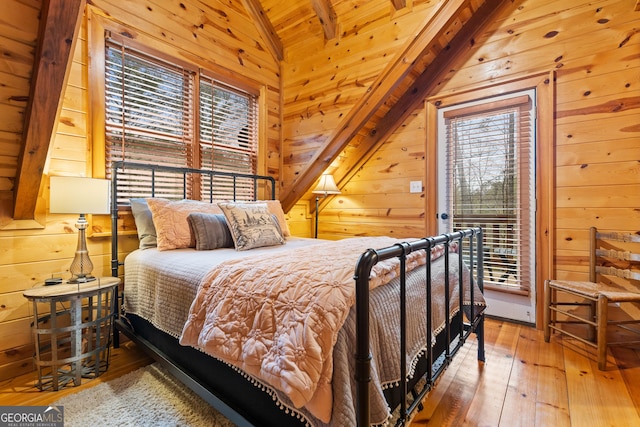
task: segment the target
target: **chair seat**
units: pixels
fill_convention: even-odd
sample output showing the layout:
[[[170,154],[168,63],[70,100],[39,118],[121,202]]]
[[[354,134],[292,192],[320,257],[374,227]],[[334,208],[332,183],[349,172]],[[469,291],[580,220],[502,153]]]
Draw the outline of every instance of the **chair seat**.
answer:
[[[601,290],[601,284],[591,282],[587,281],[572,281],[554,280],[550,280],[549,285],[550,287],[582,295],[585,297],[593,299],[597,299],[599,294]]]
[[[550,287],[582,295],[587,298],[597,299],[599,295],[603,295],[611,302],[640,301],[640,293],[627,290],[621,287],[600,283],[596,283],[585,281],[574,281],[552,280],[549,283]]]

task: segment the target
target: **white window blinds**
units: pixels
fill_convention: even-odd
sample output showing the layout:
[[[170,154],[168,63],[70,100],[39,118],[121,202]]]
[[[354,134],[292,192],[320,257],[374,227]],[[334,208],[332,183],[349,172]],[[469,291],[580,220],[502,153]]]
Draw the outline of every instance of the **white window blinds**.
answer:
[[[257,163],[257,97],[233,88],[203,75],[196,67],[147,53],[108,37],[105,46],[105,130],[107,171],[113,161],[123,161],[189,168],[199,168],[245,174],[255,174]],[[229,177],[213,178],[214,182],[202,182],[188,174],[188,197],[206,199],[253,199],[253,186],[236,179],[236,190]],[[119,174],[120,187],[117,192],[124,199],[149,196],[140,184],[150,179],[149,173],[142,171],[125,171]],[[181,199],[185,194],[176,190],[175,175],[169,176],[156,171],[155,196]],[[210,190],[210,186],[214,187],[215,195]]]
[[[202,77],[200,81],[200,141],[201,167],[221,171],[251,173],[256,170],[257,158],[256,136],[257,102],[256,98],[235,90],[210,79]],[[236,179],[236,190],[240,199],[249,199],[253,197],[253,182],[248,180]],[[221,179],[214,193],[213,198],[220,199],[232,189],[232,178]]]
[[[532,270],[531,252],[533,168],[533,135],[530,96],[523,96],[451,110],[445,113],[448,154],[448,176],[452,181],[449,186],[451,190],[448,202],[452,216],[454,230],[475,226],[483,226],[485,241],[485,287],[528,295],[531,284]]]

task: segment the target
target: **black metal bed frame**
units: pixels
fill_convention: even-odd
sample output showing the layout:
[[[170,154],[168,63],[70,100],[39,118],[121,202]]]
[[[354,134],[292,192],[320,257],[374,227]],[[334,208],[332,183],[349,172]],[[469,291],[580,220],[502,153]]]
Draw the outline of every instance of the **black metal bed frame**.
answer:
[[[425,250],[428,261],[431,249],[438,245],[444,245],[445,271],[449,272],[449,247],[451,243],[458,242],[458,268],[459,306],[462,313],[464,305],[463,278],[463,240],[468,239],[468,254],[469,284],[477,283],[481,293],[483,289],[483,239],[482,229],[478,227],[410,242],[405,242],[381,249],[370,249],[363,253],[357,263],[354,277],[356,284],[356,346],[357,422],[358,426],[369,426],[369,389],[371,362],[369,335],[369,279],[372,268],[379,262],[392,258],[400,258],[400,394],[406,397],[411,390],[413,397],[411,405],[407,406],[407,399],[400,399],[399,424],[403,425],[434,385],[436,380],[444,371],[470,334],[475,331],[478,341],[478,360],[484,361],[484,315],[474,304],[474,286],[470,286],[470,322],[465,323],[462,314],[452,319],[459,322],[459,336],[454,345],[445,345],[443,362],[434,369],[435,358],[432,345],[427,345],[427,370],[425,374],[425,383],[420,392],[408,388],[407,376],[406,353],[406,258],[410,253],[420,250]],[[431,295],[432,291],[431,264],[427,261],[425,270],[426,288],[426,307],[432,307]],[[450,307],[450,285],[449,275],[445,274],[444,290],[445,298],[445,307]],[[427,343],[432,343],[432,318],[428,309],[426,318]],[[452,343],[452,325],[447,315],[447,320],[444,331],[447,343]]]
[[[462,255],[463,241],[467,239],[466,245],[470,283],[477,283],[481,293],[483,289],[483,254],[482,229],[474,228],[379,249],[369,249],[361,255],[356,265],[354,277],[356,289],[356,392],[357,404],[356,413],[358,426],[369,426],[369,391],[371,360],[369,344],[369,278],[371,270],[377,262],[396,257],[400,259],[401,349],[401,373],[400,390],[401,396],[407,396],[409,390],[413,395],[413,402],[407,406],[407,399],[400,398],[400,415],[397,424],[404,424],[412,412],[419,407],[423,398],[431,389],[440,375],[471,333],[476,333],[478,342],[478,361],[484,361],[484,312],[473,305],[474,298],[472,285],[469,322],[465,322],[462,314],[464,293],[462,289],[463,275],[458,275],[460,313],[447,323],[443,332],[446,336],[443,354],[435,354],[431,345],[427,345],[425,384],[419,391],[409,387],[406,378],[406,330],[405,259],[412,252],[425,249],[429,261],[430,250],[437,245],[445,245],[445,270],[449,272],[449,245],[458,242],[458,250]],[[219,396],[206,381],[182,362],[177,361],[180,357],[178,353],[163,350],[167,344],[149,340],[137,334],[127,320],[120,318],[120,309],[114,324],[114,348],[119,346],[118,333],[122,332],[138,344],[156,360],[160,362],[176,377],[238,426],[254,426],[252,418],[236,408],[223,396]],[[125,168],[152,171],[151,196],[155,195],[153,174],[157,171],[183,174],[183,194],[186,199],[186,182],[188,173],[208,175],[212,184],[214,176],[234,177],[253,179],[255,191],[260,180],[265,180],[271,183],[271,197],[275,200],[275,181],[272,177],[200,170],[125,162],[114,162],[112,166],[112,208],[111,212],[112,226],[112,275],[117,278],[121,264],[118,260],[118,222],[117,188],[118,170]],[[430,262],[426,262],[427,307],[431,307],[431,273]],[[445,305],[449,307],[449,276],[445,273]],[[427,343],[432,343],[431,320],[430,314],[427,318]],[[207,356],[196,351],[185,358],[194,357],[200,359]],[[463,256],[458,256],[458,271],[462,272]],[[438,366],[434,367],[435,360],[439,360]],[[452,336],[452,331],[458,331],[456,336]]]
[[[188,196],[187,176],[191,174],[201,176],[207,176],[209,179],[208,190],[209,188],[209,202],[213,202],[214,177],[223,177],[232,178],[233,200],[236,200],[237,194],[237,179],[247,179],[253,181],[253,192],[254,196],[258,194],[258,184],[261,180],[270,183],[271,195],[271,199],[275,199],[276,189],[275,179],[270,176],[226,172],[200,169],[175,167],[159,165],[120,161],[114,161],[111,166],[111,232],[112,248],[111,269],[113,277],[118,277],[118,273],[119,267],[123,265],[118,259],[117,247],[118,245],[118,229],[117,225],[118,215],[118,190],[117,186],[119,170],[145,170],[151,172],[150,191],[150,197],[156,197],[156,172],[166,172],[179,175],[182,175],[182,196],[185,200]]]

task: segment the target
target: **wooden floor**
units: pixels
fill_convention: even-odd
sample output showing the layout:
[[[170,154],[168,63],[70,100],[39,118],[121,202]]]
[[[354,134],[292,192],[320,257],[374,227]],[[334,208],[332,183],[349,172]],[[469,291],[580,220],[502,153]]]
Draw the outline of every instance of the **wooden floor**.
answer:
[[[411,426],[551,426],[555,427],[640,426],[640,348],[614,348],[607,371],[598,371],[594,351],[572,340],[563,339],[554,334],[550,343],[544,343],[542,332],[526,326],[494,320],[486,320],[486,364],[476,362],[477,346],[475,340],[466,344],[425,401],[425,408],[415,416]],[[58,392],[40,392],[35,387],[35,373],[0,383],[0,401],[2,405],[48,405],[63,396],[117,377],[152,362],[134,344],[128,343],[112,352],[110,369],[98,378]]]

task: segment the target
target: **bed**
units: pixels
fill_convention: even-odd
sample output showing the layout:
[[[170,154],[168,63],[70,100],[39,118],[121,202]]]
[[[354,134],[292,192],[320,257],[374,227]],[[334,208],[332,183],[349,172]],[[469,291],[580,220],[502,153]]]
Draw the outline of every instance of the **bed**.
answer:
[[[124,264],[124,290],[119,299],[123,305],[115,324],[116,332],[130,337],[236,425],[259,426],[305,425],[319,426],[405,424],[471,333],[478,335],[478,360],[484,361],[483,324],[484,318],[482,229],[476,228],[428,238],[400,240],[383,237],[352,238],[336,242],[290,237],[275,195],[274,181],[268,177],[240,175],[118,162],[112,166],[112,275],[118,276]],[[145,201],[156,226],[156,247],[143,243],[122,262],[118,260],[118,204],[125,202],[118,191],[123,170],[139,170],[151,187]],[[184,182],[183,200],[189,196],[187,175],[203,176],[197,181],[215,187],[218,178],[235,190],[236,182],[252,181],[254,199],[266,184],[271,201],[233,199],[218,204],[214,189],[198,190],[202,199],[225,210],[219,215],[203,203],[164,199],[156,193],[156,175],[175,174],[180,178],[170,182]],[[220,239],[220,223],[224,221],[231,235]],[[188,239],[182,221],[187,210]],[[174,223],[181,223],[182,233],[171,229]],[[132,208],[141,200],[131,198]],[[139,235],[144,234],[136,219]]]

